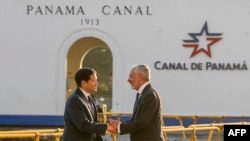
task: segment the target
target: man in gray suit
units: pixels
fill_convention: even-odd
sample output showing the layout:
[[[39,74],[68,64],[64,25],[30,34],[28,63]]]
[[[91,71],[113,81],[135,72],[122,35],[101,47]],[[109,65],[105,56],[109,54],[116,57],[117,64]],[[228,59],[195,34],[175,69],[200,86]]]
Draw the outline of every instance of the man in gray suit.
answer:
[[[150,79],[150,70],[148,66],[143,64],[141,65],[135,65],[131,70],[129,76],[128,81],[131,85],[132,89],[136,90],[137,92],[138,97],[135,103],[133,113],[131,120],[126,122],[122,122],[122,123],[116,120],[109,120],[109,124],[113,126],[118,129],[118,133],[124,134],[129,133],[130,133],[130,137],[131,141],[164,141],[163,133],[162,132],[161,128],[163,123],[162,116],[162,112],[161,99],[159,94],[158,93],[151,84]]]
[[[77,87],[75,91],[67,100],[65,108],[64,117],[65,122],[64,131],[62,139],[62,141],[103,141],[102,136],[100,135],[105,135],[106,131],[114,132],[117,130],[110,125],[97,123],[98,120],[97,109],[92,99],[91,98],[90,93],[98,91],[97,90],[98,83],[97,79],[97,75],[95,70],[91,68],[81,68],[75,75],[75,79],[77,86]]]

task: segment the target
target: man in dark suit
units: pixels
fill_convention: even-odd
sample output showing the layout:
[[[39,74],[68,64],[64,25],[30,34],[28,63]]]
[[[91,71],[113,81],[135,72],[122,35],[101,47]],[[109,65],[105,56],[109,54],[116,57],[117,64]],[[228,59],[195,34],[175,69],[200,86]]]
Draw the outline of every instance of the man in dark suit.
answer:
[[[81,68],[75,75],[75,79],[77,86],[76,90],[75,91],[67,100],[65,108],[64,117],[65,122],[64,131],[62,139],[62,141],[103,141],[102,136],[100,135],[105,135],[106,131],[114,132],[117,130],[116,129],[109,125],[105,124],[97,123],[98,120],[97,109],[95,105],[93,100],[91,98],[90,93],[98,91],[97,90],[98,83],[97,79],[97,75],[95,70],[91,68]]]
[[[118,129],[118,133],[124,134],[129,133],[130,133],[130,137],[131,141],[164,141],[163,133],[162,132],[161,128],[163,123],[162,118],[162,111],[161,100],[160,96],[156,90],[153,87],[150,82],[150,70],[148,66],[146,65],[135,65],[131,70],[129,76],[128,81],[131,85],[132,89],[136,90],[137,91],[138,99],[135,103],[133,113],[131,120],[126,122],[122,122],[122,123],[116,120],[110,120],[109,123],[111,125]]]

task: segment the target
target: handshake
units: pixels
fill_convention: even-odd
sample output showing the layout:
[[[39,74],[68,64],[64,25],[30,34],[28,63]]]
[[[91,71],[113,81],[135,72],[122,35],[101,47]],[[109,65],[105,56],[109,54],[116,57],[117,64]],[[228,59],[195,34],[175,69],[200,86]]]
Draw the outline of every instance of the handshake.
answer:
[[[117,120],[115,120],[109,119],[107,125],[107,131],[113,134],[118,134],[118,127],[121,122]]]

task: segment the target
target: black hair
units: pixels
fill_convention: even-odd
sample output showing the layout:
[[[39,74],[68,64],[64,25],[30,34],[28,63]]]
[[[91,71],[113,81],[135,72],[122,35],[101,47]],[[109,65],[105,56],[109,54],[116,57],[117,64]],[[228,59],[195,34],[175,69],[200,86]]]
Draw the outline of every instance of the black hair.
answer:
[[[87,82],[89,81],[91,75],[97,72],[93,69],[88,67],[84,67],[80,69],[80,71],[79,69],[75,75],[75,81],[77,86],[80,87],[81,85],[81,81],[83,80]]]

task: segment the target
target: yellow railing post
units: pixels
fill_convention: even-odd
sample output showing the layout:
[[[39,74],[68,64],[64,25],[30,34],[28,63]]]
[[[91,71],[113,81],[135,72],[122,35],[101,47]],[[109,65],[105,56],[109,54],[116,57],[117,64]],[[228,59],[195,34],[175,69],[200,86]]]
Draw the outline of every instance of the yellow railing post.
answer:
[[[37,132],[35,135],[34,141],[39,141],[40,139],[40,133]]]
[[[56,132],[58,133],[54,133],[55,139],[55,141],[60,141],[60,139],[63,133],[61,132],[62,133]]]
[[[190,141],[196,141],[196,131],[194,127],[193,129],[190,137]]]
[[[179,117],[176,117],[179,121],[180,126],[183,126],[183,122],[182,117],[178,116]],[[182,131],[182,135],[184,139],[186,139],[186,135],[185,131]]]
[[[208,141],[211,141],[213,137],[213,130],[210,130],[209,133],[208,137]]]

